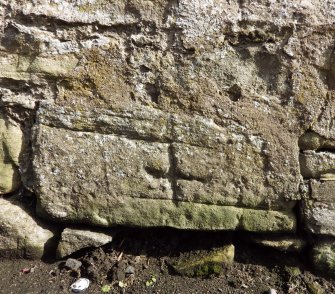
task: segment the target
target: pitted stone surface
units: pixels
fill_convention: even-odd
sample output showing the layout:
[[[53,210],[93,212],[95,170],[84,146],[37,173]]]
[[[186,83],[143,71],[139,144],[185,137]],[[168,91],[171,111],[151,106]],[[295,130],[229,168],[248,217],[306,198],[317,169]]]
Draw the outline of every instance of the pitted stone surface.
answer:
[[[335,153],[327,152],[322,152],[306,151],[300,154],[300,167],[302,176],[306,178],[310,178],[319,179],[324,176],[328,174],[334,174],[334,180],[335,178]]]
[[[150,112],[147,108],[133,112],[112,113],[107,111],[96,119],[93,113],[70,112],[47,104],[40,109],[35,134],[34,183],[39,199],[38,209],[40,214],[63,221],[77,221],[106,226],[118,224],[149,226],[165,226],[206,229],[230,229],[239,227],[246,230],[295,230],[295,220],[289,212],[290,207],[284,198],[279,199],[273,191],[275,187],[267,189],[268,183],[264,169],[267,154],[263,152],[263,141],[259,138],[253,137],[253,141],[235,133],[231,130],[221,128],[209,120],[195,117],[193,121],[185,116],[171,115],[152,109],[153,119],[141,115]],[[244,181],[250,181],[250,174],[253,174],[255,182],[248,185]],[[287,185],[287,195],[295,188],[294,182],[291,187]],[[263,210],[255,210],[268,208],[279,210],[275,212]],[[199,222],[202,213],[204,224]],[[194,213],[186,212],[194,207]],[[268,218],[268,223],[260,224]],[[145,217],[151,213],[150,220]],[[91,131],[99,129],[100,133]],[[192,128],[192,132],[184,130]],[[62,128],[55,127],[58,123]],[[249,171],[246,167],[254,168]],[[235,209],[233,205],[241,207]]]
[[[18,182],[37,194],[39,215],[61,222],[86,223],[108,226],[116,225],[161,226],[200,229],[237,229],[269,231],[294,230],[296,217],[291,210],[302,198],[302,181],[308,179],[332,180],[333,170],[331,159],[335,147],[334,122],[335,97],[334,42],[335,4],[331,1],[292,1],[285,4],[266,1],[184,0],[177,1],[103,0],[62,1],[36,0],[21,1],[15,0],[4,3],[0,21],[0,103],[4,113],[21,124],[25,139],[32,147],[20,160],[19,165],[10,165],[17,172]],[[304,201],[309,219],[329,220],[327,233],[332,225],[331,202],[315,200],[306,196]],[[31,136],[32,123],[35,133]]]
[[[303,202],[303,209],[305,220],[306,228],[311,232],[317,234],[322,234],[335,236],[335,206],[334,202],[335,198],[335,181],[328,181],[322,182],[314,180],[310,180],[310,191],[311,195],[310,199]]]

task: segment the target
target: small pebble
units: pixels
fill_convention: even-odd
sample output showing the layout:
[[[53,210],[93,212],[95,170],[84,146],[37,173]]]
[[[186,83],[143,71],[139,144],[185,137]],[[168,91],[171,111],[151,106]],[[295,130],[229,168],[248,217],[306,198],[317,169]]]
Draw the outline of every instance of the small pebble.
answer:
[[[277,291],[276,290],[271,288],[271,289],[268,290],[267,294],[277,294]]]
[[[123,281],[125,278],[125,274],[124,270],[117,268],[116,271],[116,280],[119,281]]]
[[[133,266],[129,266],[125,269],[125,273],[126,275],[135,274],[135,268]]]
[[[82,265],[83,264],[79,261],[75,259],[69,258],[66,260],[65,267],[66,267],[72,270],[78,270]]]

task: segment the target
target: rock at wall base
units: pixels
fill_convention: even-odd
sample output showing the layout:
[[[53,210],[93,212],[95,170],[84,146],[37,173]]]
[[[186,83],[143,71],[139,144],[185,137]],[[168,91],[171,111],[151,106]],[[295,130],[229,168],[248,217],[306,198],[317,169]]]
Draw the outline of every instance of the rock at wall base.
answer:
[[[330,277],[335,278],[335,240],[333,239],[334,240],[325,241],[321,242],[314,246],[313,250],[312,251],[312,262],[314,266],[314,267],[317,272]]]
[[[5,199],[0,199],[0,255],[4,257],[16,257],[34,259],[48,258],[52,257],[52,250],[55,244],[55,234],[43,224],[36,220],[24,209],[20,206]]]
[[[86,229],[66,228],[61,235],[61,239],[58,246],[56,255],[58,258],[62,258],[71,254],[81,249],[92,247],[98,247],[106,244],[112,241],[112,234],[96,230]]]
[[[174,262],[171,264],[174,270],[181,275],[192,277],[207,277],[211,275],[218,275],[222,271],[223,265],[229,265],[233,263],[234,259],[235,249],[234,245],[231,244],[224,246],[221,248],[214,249],[208,252],[202,251],[197,252],[187,253],[180,257]]]
[[[256,243],[258,245],[275,249],[280,251],[287,252],[301,252],[306,245],[306,242],[302,239],[297,238],[299,237],[289,236],[249,236],[252,242]]]

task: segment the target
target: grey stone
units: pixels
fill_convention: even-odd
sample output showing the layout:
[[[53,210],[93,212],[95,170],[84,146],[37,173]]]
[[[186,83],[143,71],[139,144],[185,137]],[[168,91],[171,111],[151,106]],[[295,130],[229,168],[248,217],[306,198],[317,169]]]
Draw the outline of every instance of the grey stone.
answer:
[[[303,212],[304,222],[307,230],[313,233],[318,234],[330,235],[335,236],[335,208],[334,204],[318,202],[310,201],[303,201]]]
[[[82,262],[78,260],[72,258],[68,258],[65,263],[65,267],[69,268],[69,269],[77,271],[75,270],[77,270],[82,266]]]
[[[303,200],[303,212],[304,222],[306,227],[310,232],[318,234],[335,235],[335,207],[334,203],[335,195],[335,181],[327,181],[323,182],[312,180],[310,182],[310,199]]]
[[[81,249],[85,248],[94,247],[98,247],[106,244],[112,241],[112,233],[103,232],[98,230],[86,229],[80,228],[82,229],[74,228],[65,228],[61,235],[61,239],[58,245],[57,252],[57,256],[60,258],[67,256]]]
[[[203,118],[196,118],[192,121],[186,116],[169,115],[152,109],[153,121],[148,116],[140,119],[141,114],[150,113],[147,108],[130,113],[125,111],[118,113],[105,112],[104,116],[98,116],[93,112],[72,112],[65,109],[46,105],[39,111],[38,124],[35,129],[34,161],[35,189],[39,197],[38,210],[40,214],[61,220],[80,222],[84,219],[92,224],[107,226],[117,224],[127,224],[145,226],[170,226],[184,228],[220,228],[227,229],[239,227],[246,230],[275,230],[273,226],[279,219],[268,222],[269,228],[264,227],[265,223],[256,225],[257,220],[262,223],[263,217],[256,217],[256,214],[272,219],[272,213],[282,215],[287,221],[274,226],[280,231],[293,230],[296,225],[289,212],[293,205],[285,199],[297,189],[298,178],[287,170],[287,177],[293,180],[287,185],[279,186],[264,174],[264,163],[267,153],[262,151],[263,140],[250,135],[247,139],[232,130],[224,129]],[[199,209],[199,215],[211,211],[211,216],[226,210],[225,216],[218,215],[220,222],[199,224],[196,216],[188,215],[187,211],[194,208]],[[252,216],[246,209],[230,207],[236,205],[248,208],[264,208]],[[145,217],[150,211],[152,215],[150,219]],[[279,190],[284,197],[278,198]],[[217,205],[215,209],[207,204]],[[93,133],[98,128],[101,133]],[[277,211],[267,211],[268,207]],[[222,143],[215,146],[214,141]],[[62,174],[62,180],[57,179]]]
[[[125,270],[125,274],[128,275],[135,274],[135,268],[132,266],[128,266]]]
[[[7,257],[21,257],[35,259],[39,259],[43,257],[51,257],[53,247],[55,247],[56,240],[54,239],[55,234],[48,226],[35,219],[19,205],[0,198],[0,255]]]
[[[311,131],[309,131],[299,138],[299,145],[302,150],[308,150],[329,149],[334,149],[335,152],[335,140],[333,139],[328,139],[315,132]],[[311,153],[309,154],[314,154],[312,153]]]
[[[312,180],[310,181],[311,193],[311,198],[319,202],[326,203],[334,203],[335,199],[335,181],[322,181]]]
[[[324,179],[332,173],[335,181],[335,153],[326,152],[322,152],[306,151],[308,152],[301,153],[299,157],[301,173],[304,178],[311,178],[320,179],[320,178]]]

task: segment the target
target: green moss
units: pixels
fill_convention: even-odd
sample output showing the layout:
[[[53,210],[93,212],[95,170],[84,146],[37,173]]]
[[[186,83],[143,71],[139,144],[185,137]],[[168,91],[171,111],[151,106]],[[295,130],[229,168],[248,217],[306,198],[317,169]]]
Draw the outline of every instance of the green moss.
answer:
[[[191,253],[186,254],[177,259],[172,265],[176,272],[182,275],[193,277],[208,277],[212,275],[218,275],[221,273],[223,265],[224,264],[228,265],[232,263],[234,259],[234,245],[228,245],[221,248],[215,249],[209,252],[203,251],[198,251]]]
[[[315,269],[319,272],[326,275],[330,276],[334,278],[335,276],[335,243],[321,243],[313,249],[312,254],[312,258],[314,265]]]

